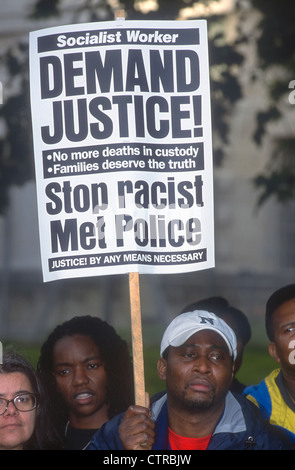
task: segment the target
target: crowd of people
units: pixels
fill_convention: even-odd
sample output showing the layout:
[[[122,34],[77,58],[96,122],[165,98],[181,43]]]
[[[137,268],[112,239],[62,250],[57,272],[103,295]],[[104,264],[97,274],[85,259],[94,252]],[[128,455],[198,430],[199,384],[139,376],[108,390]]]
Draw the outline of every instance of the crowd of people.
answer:
[[[161,341],[157,372],[163,383],[163,389],[149,399],[149,406],[134,405],[133,374],[132,361],[127,344],[107,322],[87,315],[74,318],[57,326],[42,345],[36,369],[21,355],[11,349],[4,350],[0,371],[0,450],[257,450],[291,450],[295,445],[295,283],[278,289],[266,302],[265,324],[269,342],[269,354],[280,365],[258,384],[243,384],[235,377],[242,364],[244,350],[251,338],[251,328],[247,316],[240,310],[232,306],[222,296],[199,300],[185,307],[166,328]]]

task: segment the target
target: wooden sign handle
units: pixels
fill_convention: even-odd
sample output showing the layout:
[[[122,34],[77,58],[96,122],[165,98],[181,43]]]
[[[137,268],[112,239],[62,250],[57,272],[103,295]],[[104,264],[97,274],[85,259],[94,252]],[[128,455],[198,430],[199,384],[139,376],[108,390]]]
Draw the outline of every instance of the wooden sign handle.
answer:
[[[134,380],[135,400],[135,405],[146,406],[144,371],[143,351],[142,332],[141,317],[140,300],[139,277],[138,272],[129,273],[129,287],[130,297],[131,319],[132,345],[133,357]]]
[[[117,9],[116,11],[115,9],[114,17],[115,15],[115,20],[121,19],[125,19],[125,13],[124,9]]]
[[[130,298],[131,320],[132,345],[133,357],[134,381],[135,401],[135,405],[146,406],[145,384],[144,377],[143,345],[142,338],[142,330],[141,317],[140,300],[139,277],[138,272],[129,273],[129,286]],[[115,11],[115,19],[125,19],[125,13],[124,9],[119,9]]]

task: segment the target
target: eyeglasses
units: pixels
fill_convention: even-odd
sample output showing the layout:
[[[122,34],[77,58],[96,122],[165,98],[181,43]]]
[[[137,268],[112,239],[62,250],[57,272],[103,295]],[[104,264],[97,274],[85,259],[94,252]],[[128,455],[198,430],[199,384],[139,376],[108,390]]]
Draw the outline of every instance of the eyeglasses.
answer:
[[[0,415],[4,414],[7,410],[9,405],[9,403],[13,403],[15,408],[19,411],[23,412],[27,412],[31,411],[36,408],[37,404],[37,399],[35,395],[31,393],[23,393],[25,394],[18,395],[13,398],[14,399],[8,400],[4,398],[0,398]]]

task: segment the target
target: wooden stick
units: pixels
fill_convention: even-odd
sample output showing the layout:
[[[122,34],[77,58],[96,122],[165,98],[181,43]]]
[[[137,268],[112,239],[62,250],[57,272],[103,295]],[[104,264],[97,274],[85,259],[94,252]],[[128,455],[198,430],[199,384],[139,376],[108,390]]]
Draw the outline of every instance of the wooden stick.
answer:
[[[125,19],[125,13],[124,9],[118,9],[116,10],[115,11],[115,20],[121,19]]]
[[[130,296],[131,318],[132,345],[133,355],[134,382],[135,398],[135,405],[146,406],[144,371],[143,351],[142,332],[141,317],[140,300],[139,277],[138,272],[129,273],[129,286]]]
[[[135,405],[146,406],[145,386],[144,375],[143,347],[142,336],[141,311],[140,305],[139,272],[133,272],[129,274],[129,286],[130,298],[131,320],[132,343],[133,359],[134,381],[135,401]],[[120,9],[115,11],[115,19],[125,19],[125,11]]]

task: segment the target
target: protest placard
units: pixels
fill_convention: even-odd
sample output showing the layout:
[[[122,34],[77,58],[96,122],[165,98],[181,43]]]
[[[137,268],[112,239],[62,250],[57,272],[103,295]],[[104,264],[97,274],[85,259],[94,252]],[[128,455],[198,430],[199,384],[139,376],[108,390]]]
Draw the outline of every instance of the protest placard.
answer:
[[[42,268],[44,281],[67,278],[106,275],[132,272],[165,274],[188,272],[214,267],[213,177],[208,49],[206,21],[139,21],[116,20],[111,22],[102,22],[54,27],[30,33],[30,85]]]

